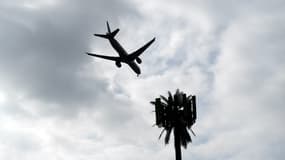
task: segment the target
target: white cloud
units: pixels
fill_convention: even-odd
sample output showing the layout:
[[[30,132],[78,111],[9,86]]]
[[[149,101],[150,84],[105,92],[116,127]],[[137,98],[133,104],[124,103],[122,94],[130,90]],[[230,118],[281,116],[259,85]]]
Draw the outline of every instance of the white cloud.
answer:
[[[18,7],[24,3],[19,1],[12,2],[4,1],[0,3],[1,13],[0,20],[4,25],[0,26],[1,43],[0,77],[0,159],[108,159],[174,159],[173,143],[165,147],[162,140],[157,140],[160,130],[152,126],[154,122],[153,106],[149,102],[161,94],[166,95],[168,90],[174,92],[177,87],[189,94],[195,94],[198,98],[198,119],[194,129],[197,135],[187,150],[183,150],[183,159],[282,159],[284,155],[283,150],[285,142],[283,122],[283,114],[285,77],[283,73],[284,63],[284,4],[280,1],[269,2],[255,1],[242,1],[236,2],[222,1],[184,1],[143,1],[121,2],[113,1],[103,2],[85,1],[80,3],[63,1],[56,3],[25,1],[37,8],[53,5],[39,10]],[[114,63],[97,59],[84,55],[85,50],[109,54],[116,54],[103,39],[93,38],[93,33],[105,32],[105,20],[109,20],[112,28],[119,27],[121,30],[117,37],[127,51],[132,51],[155,36],[157,41],[142,56],[143,61],[141,65],[142,75],[138,78],[125,64],[119,70]]]

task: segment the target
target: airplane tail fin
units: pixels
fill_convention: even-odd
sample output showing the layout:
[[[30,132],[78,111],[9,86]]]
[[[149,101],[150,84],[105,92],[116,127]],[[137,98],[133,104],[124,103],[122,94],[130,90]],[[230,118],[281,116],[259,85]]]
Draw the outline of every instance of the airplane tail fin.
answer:
[[[108,21],[106,22],[108,33],[111,33],[111,31]]]
[[[106,23],[107,27],[107,31],[108,31],[105,35],[101,34],[94,34],[94,36],[96,36],[108,39],[113,38],[114,38],[119,31],[119,28],[118,28],[112,32],[111,31],[108,21]]]

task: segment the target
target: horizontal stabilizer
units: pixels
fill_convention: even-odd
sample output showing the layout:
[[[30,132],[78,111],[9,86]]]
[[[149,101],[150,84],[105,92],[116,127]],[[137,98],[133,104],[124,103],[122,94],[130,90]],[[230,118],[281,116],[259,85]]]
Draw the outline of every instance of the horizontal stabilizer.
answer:
[[[112,37],[115,37],[118,32],[119,32],[119,28],[114,31],[110,33],[111,38]]]
[[[102,37],[103,38],[109,39],[109,35],[99,34],[94,34],[94,36]]]
[[[112,38],[116,37],[115,36],[119,31],[119,29],[116,29],[115,31],[108,33],[104,35],[105,34],[94,34],[94,36],[96,36],[108,39]]]
[[[114,38],[119,31],[119,28],[118,28],[112,32],[111,31],[108,21],[106,22],[107,26],[107,33],[105,34],[94,34],[94,36],[96,36],[108,39],[113,38]]]

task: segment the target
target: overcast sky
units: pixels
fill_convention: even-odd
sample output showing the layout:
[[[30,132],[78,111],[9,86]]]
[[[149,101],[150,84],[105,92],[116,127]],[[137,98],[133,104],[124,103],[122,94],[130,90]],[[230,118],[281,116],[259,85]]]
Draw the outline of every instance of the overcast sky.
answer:
[[[187,150],[182,149],[183,159],[208,160],[277,160],[284,159],[285,137],[285,99],[285,0],[279,0],[242,0],[238,1],[226,0],[172,0],[168,1],[158,0],[110,0],[106,1],[92,0],[77,1],[72,0],[0,0],[0,159],[7,160],[135,160],[174,160],[175,156],[172,137],[170,145],[165,146],[163,140],[158,140],[160,129],[154,126],[154,109],[150,102],[160,95],[167,95],[167,90],[174,92],[177,87],[186,93],[196,95],[198,99],[198,118],[193,128],[197,136],[193,138],[193,143],[189,145]],[[119,69],[114,62],[98,59],[85,55],[86,51],[115,56],[115,52],[107,41],[93,36],[93,33],[106,33],[106,20],[108,20],[112,29],[121,28],[116,37],[128,52],[134,51],[156,36],[156,41],[141,57],[143,62],[140,66],[143,73],[139,77],[125,64]]]

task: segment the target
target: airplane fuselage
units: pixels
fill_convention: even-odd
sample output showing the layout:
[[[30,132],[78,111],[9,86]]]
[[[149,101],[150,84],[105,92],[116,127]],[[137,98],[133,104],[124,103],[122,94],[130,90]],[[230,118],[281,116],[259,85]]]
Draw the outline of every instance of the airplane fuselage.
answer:
[[[120,57],[126,57],[128,55],[126,51],[125,50],[118,41],[114,38],[110,38],[109,40],[112,46],[118,53]]]
[[[124,61],[120,61],[123,62],[129,65],[132,70],[139,75],[141,72],[139,67],[134,60],[130,61],[129,62],[127,58],[128,54],[118,41],[114,38],[110,38],[109,41],[110,42],[112,46],[116,51],[119,55]]]

